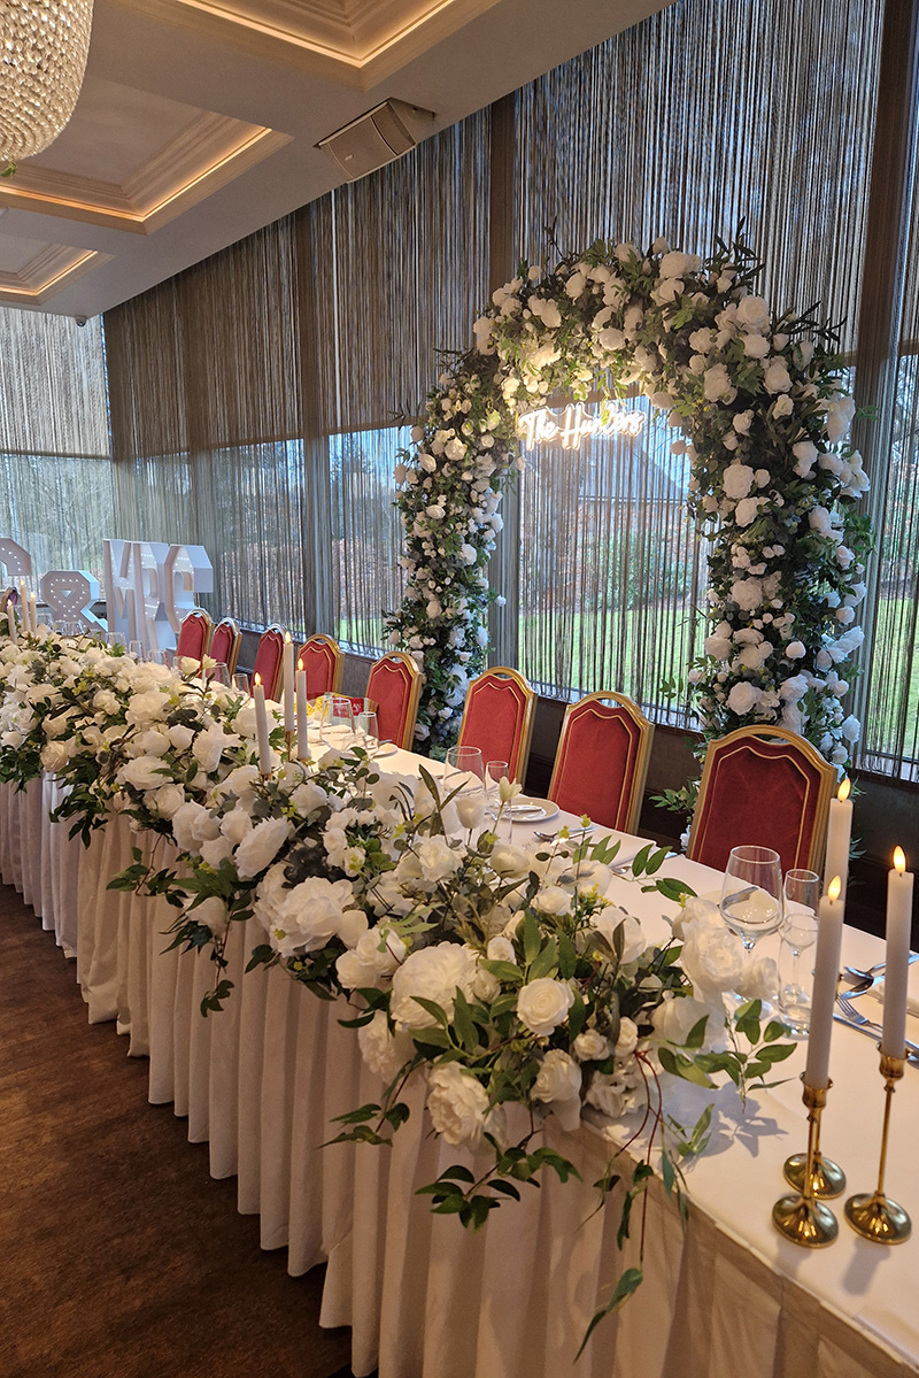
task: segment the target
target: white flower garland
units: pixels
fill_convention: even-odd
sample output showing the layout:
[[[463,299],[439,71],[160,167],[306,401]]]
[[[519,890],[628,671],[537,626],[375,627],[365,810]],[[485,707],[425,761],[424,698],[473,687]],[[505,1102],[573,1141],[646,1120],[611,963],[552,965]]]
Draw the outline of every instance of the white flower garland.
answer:
[[[416,738],[434,748],[449,742],[457,730],[469,680],[483,668],[487,644],[488,564],[501,523],[501,488],[522,464],[517,417],[558,390],[582,400],[599,384],[611,395],[634,383],[680,434],[672,448],[690,459],[689,507],[701,530],[712,539],[705,656],[689,670],[706,739],[747,723],[776,723],[802,733],[838,766],[846,762],[860,726],[840,705],[849,686],[843,667],[864,639],[854,611],[865,595],[864,573],[871,531],[855,505],[869,487],[860,456],[846,440],[855,413],[826,331],[809,316],[777,315],[751,289],[761,266],[742,243],[722,244],[705,262],[657,240],[646,255],[630,244],[596,243],[584,254],[567,257],[549,274],[528,266],[494,295],[492,308],[473,325],[477,345],[445,370],[396,472],[405,534],[406,591],[401,609],[388,620],[391,644],[407,647],[426,674]]]

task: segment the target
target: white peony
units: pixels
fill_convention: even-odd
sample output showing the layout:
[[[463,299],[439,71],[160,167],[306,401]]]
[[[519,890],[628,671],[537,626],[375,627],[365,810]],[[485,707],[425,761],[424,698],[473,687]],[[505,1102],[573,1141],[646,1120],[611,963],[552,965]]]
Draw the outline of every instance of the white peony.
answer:
[[[429,1076],[428,1109],[435,1129],[452,1147],[462,1147],[474,1151],[480,1148],[486,1127],[490,1128],[488,1094],[475,1076],[462,1070],[456,1062],[435,1065]]]
[[[237,846],[235,862],[238,875],[244,879],[254,877],[272,862],[280,849],[291,833],[291,825],[285,817],[267,819],[253,827],[243,838]]]
[[[582,1077],[581,1068],[567,1053],[559,1049],[550,1049],[545,1055],[531,1093],[532,1099],[549,1104],[559,1121],[563,1130],[569,1133],[577,1129],[580,1119],[581,1101],[580,1096]]]
[[[722,480],[723,488],[726,496],[736,501],[747,497],[753,485],[754,477],[754,472],[751,467],[738,461],[734,461],[725,469]]]
[[[762,691],[747,681],[739,681],[733,685],[727,699],[727,706],[731,711],[740,716],[744,716],[751,712],[760,699]]]
[[[378,1009],[369,1024],[362,1026],[358,1031],[358,1041],[363,1059],[367,1066],[388,1084],[413,1057],[414,1045],[410,1035],[401,1030],[394,1034],[390,1031],[385,1013]]]
[[[411,1028],[432,1027],[437,1021],[415,1000],[416,995],[438,1004],[444,1011],[448,1019],[452,1018],[456,989],[461,989],[468,1000],[473,998],[477,969],[476,954],[469,949],[456,943],[443,942],[411,952],[392,977],[391,1014],[396,1021]]]

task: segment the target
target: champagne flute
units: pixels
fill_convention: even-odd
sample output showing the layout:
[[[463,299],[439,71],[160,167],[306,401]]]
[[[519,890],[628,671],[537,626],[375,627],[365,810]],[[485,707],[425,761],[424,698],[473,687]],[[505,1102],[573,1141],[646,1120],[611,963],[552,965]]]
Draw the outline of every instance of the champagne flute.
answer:
[[[720,905],[721,914],[728,928],[739,936],[747,953],[752,953],[756,942],[762,936],[776,931],[781,926],[783,915],[783,887],[781,863],[778,853],[769,848],[747,845],[732,848],[723,883]]]

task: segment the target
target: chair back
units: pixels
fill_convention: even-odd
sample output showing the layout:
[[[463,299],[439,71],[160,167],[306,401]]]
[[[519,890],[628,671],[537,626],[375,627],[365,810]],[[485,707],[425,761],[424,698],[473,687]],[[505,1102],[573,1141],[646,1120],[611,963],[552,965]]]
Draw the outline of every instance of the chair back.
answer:
[[[485,764],[490,760],[507,760],[509,779],[521,781],[525,778],[530,750],[535,712],[536,694],[524,677],[516,670],[502,666],[489,669],[469,683],[457,745],[479,747]]]
[[[587,695],[567,708],[557,749],[548,795],[562,809],[579,816],[585,813],[597,824],[629,833],[636,833],[643,798],[654,727],[633,701],[624,695],[608,690]]]
[[[235,673],[241,641],[241,632],[237,622],[231,618],[224,618],[216,626],[212,634],[208,654],[215,661],[226,665],[228,673],[231,677]]]
[[[799,867],[821,872],[830,800],[837,777],[836,769],[805,739],[786,729],[765,725],[742,727],[708,744],[687,852],[691,859],[724,871],[732,847],[747,844],[767,846],[779,852],[783,871]]]
[[[211,619],[205,610],[197,608],[190,611],[183,620],[180,627],[176,647],[176,656],[194,659],[200,664],[208,650],[212,628]]]
[[[317,633],[309,637],[299,650],[298,658],[305,671],[308,698],[313,699],[327,692],[338,692],[341,685],[343,666],[343,656],[339,646],[333,639],[325,635]]]
[[[278,701],[283,660],[284,630],[275,624],[266,629],[259,640],[254,663],[252,681],[254,685],[254,674],[258,674],[267,698]]]
[[[381,657],[371,668],[368,680],[366,696],[376,702],[380,740],[390,740],[403,749],[412,748],[423,677],[413,658],[404,652],[392,652]]]

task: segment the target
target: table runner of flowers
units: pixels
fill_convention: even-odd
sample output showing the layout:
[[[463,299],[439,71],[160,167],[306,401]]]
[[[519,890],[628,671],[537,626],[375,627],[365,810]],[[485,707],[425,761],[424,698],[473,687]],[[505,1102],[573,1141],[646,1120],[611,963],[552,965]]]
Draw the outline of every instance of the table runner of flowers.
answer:
[[[567,1159],[541,1142],[540,1125],[551,1113],[565,1130],[577,1129],[584,1106],[625,1124],[640,1160],[614,1159],[596,1188],[604,1198],[624,1175],[622,1239],[632,1206],[658,1162],[668,1190],[679,1189],[681,1162],[705,1147],[710,1107],[695,1127],[666,1134],[663,1094],[668,1074],[711,1087],[726,1076],[742,1089],[765,1078],[792,1050],[781,1025],[761,1021],[761,1001],[775,991],[775,963],[748,959],[714,907],[658,873],[667,853],[648,844],[629,866],[632,882],[684,903],[668,943],[649,943],[638,920],[606,898],[619,843],[576,841],[563,829],[551,843],[499,841],[500,819],[519,787],[503,781],[495,818],[422,764],[419,777],[386,771],[363,748],[319,749],[318,759],[286,760],[279,751],[284,736],[274,704],[272,771],[259,773],[252,700],[203,677],[191,661],[178,670],[137,660],[88,636],[64,637],[41,626],[34,637],[0,638],[0,779],[24,787],[46,770],[65,787],[56,815],[86,842],[116,814],[174,844],[151,862],[137,847],[133,862],[111,885],[163,897],[175,909],[170,944],[211,954],[216,975],[201,1012],[219,1011],[232,992],[225,953],[230,924],[248,920],[255,940],[248,966],[277,965],[321,998],[351,1002],[342,1022],[354,1028],[364,1060],[380,1079],[380,1099],[346,1114],[333,1139],[385,1143],[410,1113],[403,1094],[410,1079],[426,1078],[427,1109],[435,1131],[453,1148],[474,1153],[477,1173],[459,1160],[426,1189],[435,1210],[478,1228],[493,1209],[550,1169],[564,1180],[576,1171]],[[641,1271],[627,1269],[604,1312],[637,1287]]]

